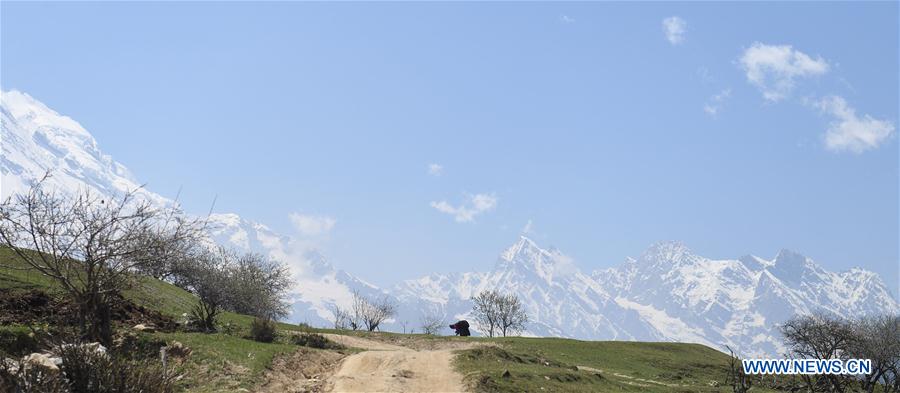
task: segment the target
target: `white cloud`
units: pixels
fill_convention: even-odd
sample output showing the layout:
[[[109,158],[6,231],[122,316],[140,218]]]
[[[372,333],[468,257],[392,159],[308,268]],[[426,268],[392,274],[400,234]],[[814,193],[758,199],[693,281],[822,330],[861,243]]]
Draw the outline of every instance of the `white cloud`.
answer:
[[[435,176],[439,176],[442,174],[443,170],[444,169],[442,165],[434,163],[432,163],[428,165],[428,171],[429,175]]]
[[[712,96],[710,98],[704,105],[704,111],[711,116],[715,117],[724,105],[725,101],[729,100],[731,93],[731,89],[724,89],[719,93]]]
[[[674,16],[663,19],[662,24],[664,33],[667,40],[673,45],[678,45],[684,41],[684,36],[686,32],[687,24],[685,20],[677,16]]]
[[[301,234],[307,236],[311,236],[324,235],[331,231],[336,223],[336,220],[327,216],[306,215],[298,213],[290,213],[289,218],[297,231]]]
[[[467,201],[459,206],[454,206],[445,201],[435,202],[430,203],[431,207],[443,213],[454,216],[455,221],[460,222],[469,222],[473,221],[475,217],[486,212],[493,210],[496,206],[498,202],[498,198],[493,194],[476,194],[467,196]]]
[[[559,20],[562,23],[567,24],[574,23],[576,20],[573,18],[567,15],[560,15]]]
[[[861,153],[867,150],[876,148],[887,140],[893,134],[894,125],[889,121],[875,119],[867,114],[861,117],[857,116],[855,109],[849,106],[841,96],[828,96],[815,103],[816,107],[834,118],[825,135],[825,145],[827,149],[835,152],[848,151],[855,153]]]
[[[776,102],[789,96],[793,89],[797,78],[817,76],[827,73],[830,65],[821,57],[813,58],[806,54],[794,49],[789,45],[768,45],[757,42],[745,50],[739,61],[746,74],[748,81],[759,89],[766,100]]]

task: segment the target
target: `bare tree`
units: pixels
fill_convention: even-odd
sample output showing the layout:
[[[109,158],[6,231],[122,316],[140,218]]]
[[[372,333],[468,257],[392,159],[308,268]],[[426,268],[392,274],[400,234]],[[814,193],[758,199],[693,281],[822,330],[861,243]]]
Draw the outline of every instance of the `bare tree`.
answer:
[[[491,290],[484,290],[471,299],[474,303],[473,310],[474,318],[480,329],[487,331],[489,337],[494,337],[495,329],[499,326],[498,311],[497,309],[501,295],[497,291]]]
[[[383,295],[380,297],[369,301],[369,304],[364,315],[363,321],[364,325],[369,332],[374,331],[379,328],[380,324],[386,320],[391,318],[396,315],[397,305],[388,295]]]
[[[330,307],[333,317],[334,329],[341,330],[349,329],[350,327],[351,316],[349,311],[335,304]]]
[[[363,321],[369,304],[366,298],[355,289],[352,294],[352,300],[351,307],[349,311],[349,325],[352,330],[357,330],[363,327]]]
[[[139,198],[135,191],[125,193],[121,198],[107,200],[85,191],[68,199],[54,192],[43,190],[43,180],[34,185],[29,192],[6,200],[0,206],[0,244],[9,248],[32,269],[54,280],[64,292],[78,307],[78,324],[83,338],[99,341],[108,346],[111,341],[111,309],[123,290],[134,285],[134,273],[156,263],[163,263],[177,257],[174,252],[180,245],[199,237],[202,226],[199,221],[186,218],[177,207],[159,208]]]
[[[817,314],[796,316],[784,323],[781,327],[781,331],[791,355],[801,358],[830,359],[846,359],[853,335],[851,324],[847,321],[822,313]],[[851,381],[843,376],[826,374],[813,376],[807,375],[802,376],[809,389],[825,389],[837,392],[843,392],[847,384]]]
[[[503,294],[494,290],[486,290],[481,292],[476,296],[472,300],[474,304],[473,311],[475,320],[479,325],[480,329],[487,331],[489,337],[494,337],[496,333],[505,336],[516,333],[523,330],[528,320],[528,316],[522,305],[521,301],[513,294]]]
[[[444,314],[441,310],[433,309],[423,314],[420,320],[420,325],[424,334],[431,335],[436,335],[444,325]]]
[[[900,316],[873,316],[855,321],[852,325],[852,337],[850,341],[848,350],[850,357],[862,359],[870,359],[872,366],[871,374],[858,376],[862,390],[872,393],[880,383],[883,392],[900,392],[900,381],[898,381],[898,371],[900,371]]]
[[[374,299],[369,299],[365,297],[357,291],[353,291],[353,300],[350,325],[355,330],[361,327],[365,327],[369,331],[375,331],[386,320],[391,318],[396,315],[397,308],[397,304],[386,294]]]
[[[518,297],[513,294],[501,295],[496,298],[497,303],[496,308],[497,315],[496,322],[501,334],[505,337],[509,334],[513,334],[523,330],[528,320],[527,314],[523,307],[521,302]]]

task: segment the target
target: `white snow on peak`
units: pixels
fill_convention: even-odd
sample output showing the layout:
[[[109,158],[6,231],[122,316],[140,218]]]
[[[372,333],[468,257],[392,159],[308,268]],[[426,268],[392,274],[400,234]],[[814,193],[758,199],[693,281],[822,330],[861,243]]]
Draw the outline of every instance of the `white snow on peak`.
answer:
[[[159,204],[169,204],[173,201],[142,188],[127,168],[101,152],[95,139],[77,122],[50,109],[27,94],[13,90],[0,92],[0,144],[2,148],[0,194],[4,198],[26,190],[34,183],[49,173],[50,177],[46,182],[48,187],[69,192],[89,191],[101,195],[119,195],[134,190],[141,196]]]

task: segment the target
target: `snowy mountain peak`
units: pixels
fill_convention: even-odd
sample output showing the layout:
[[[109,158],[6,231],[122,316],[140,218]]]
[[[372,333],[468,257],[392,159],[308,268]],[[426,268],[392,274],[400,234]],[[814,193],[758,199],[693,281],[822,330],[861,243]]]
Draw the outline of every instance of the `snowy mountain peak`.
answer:
[[[773,261],[775,265],[785,264],[792,265],[805,265],[809,259],[807,257],[797,252],[787,249],[781,249],[778,253]]]
[[[161,205],[169,204],[173,201],[142,188],[127,168],[99,150],[96,140],[78,122],[51,109],[27,94],[13,90],[0,93],[0,140],[2,144],[2,158],[0,162],[2,193],[3,198],[28,190],[30,186],[49,173],[51,177],[44,182],[47,187],[69,193],[88,191],[101,195],[119,195],[128,191],[135,191],[143,197]]]
[[[745,267],[752,271],[759,271],[771,266],[772,262],[759,257],[754,255],[745,255],[738,259]]]
[[[686,245],[678,241],[662,241],[653,244],[643,253],[639,259],[640,262],[656,265],[667,264],[676,265],[694,262],[698,259]]]
[[[501,259],[504,261],[511,262],[518,259],[527,258],[534,255],[549,253],[537,246],[537,244],[529,238],[524,235],[520,235],[519,240],[504,251],[501,255]]]
[[[814,275],[821,275],[825,272],[813,260],[801,254],[791,250],[785,249],[780,250],[775,258],[767,268],[771,273],[782,281],[794,283],[809,278]]]
[[[26,93],[21,92],[17,90],[0,91],[0,99],[3,103],[3,109],[11,118],[21,123],[29,123],[38,127],[23,128],[28,134],[32,134],[38,131],[42,128],[47,128],[61,130],[66,130],[69,134],[76,135],[85,140],[89,140],[94,146],[96,143],[93,138],[79,123],[67,116],[64,116],[49,108]]]

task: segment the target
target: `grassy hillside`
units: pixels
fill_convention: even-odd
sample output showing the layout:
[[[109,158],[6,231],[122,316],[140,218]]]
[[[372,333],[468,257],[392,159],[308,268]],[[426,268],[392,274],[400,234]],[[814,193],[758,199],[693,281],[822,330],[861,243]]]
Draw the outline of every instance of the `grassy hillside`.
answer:
[[[477,348],[464,351],[457,359],[457,365],[464,374],[469,384],[479,391],[558,391],[581,392],[613,391],[620,392],[670,392],[674,391],[707,392],[731,391],[722,386],[729,356],[699,344],[583,341],[553,338],[516,338],[492,339],[498,346]]]
[[[426,346],[432,340],[459,340],[483,342],[486,346],[461,351],[454,364],[464,376],[467,384],[475,391],[524,392],[556,391],[577,392],[725,392],[731,389],[722,385],[728,359],[726,355],[702,345],[670,343],[596,342],[549,338],[470,338],[336,331],[325,329],[312,329],[290,324],[279,324],[283,335],[274,343],[267,344],[246,339],[251,317],[226,312],[221,318],[222,333],[208,334],[180,332],[141,334],[141,339],[158,345],[178,341],[193,349],[193,354],[178,369],[187,376],[178,383],[184,390],[194,392],[210,392],[252,390],[258,385],[275,357],[294,352],[298,349],[285,338],[293,331],[313,330],[323,332],[358,335],[402,345],[414,341]],[[125,296],[135,303],[180,320],[195,302],[194,295],[167,283],[152,279],[145,279]],[[52,293],[56,287],[52,281],[32,271],[21,269],[0,268],[0,291],[9,296],[21,292],[37,289]],[[0,249],[0,265],[25,268],[8,249]],[[0,332],[26,331],[23,326],[0,326]]]
[[[192,392],[217,392],[250,389],[259,382],[264,371],[275,356],[293,352],[298,347],[287,343],[283,337],[274,343],[262,343],[243,338],[247,335],[252,317],[227,312],[220,315],[220,325],[227,326],[226,333],[212,334],[190,333],[185,332],[140,334],[142,340],[150,342],[167,343],[178,341],[188,346],[193,352],[186,362],[179,366],[179,370],[187,376],[179,382],[182,388]],[[183,289],[155,279],[144,278],[136,288],[126,293],[126,297],[135,303],[160,312],[178,320],[195,302],[195,297]],[[10,296],[34,289],[45,291],[52,294],[57,292],[57,283],[29,269],[8,249],[0,248],[0,293]],[[28,331],[24,326],[18,325],[0,326],[0,335],[4,332],[17,335]],[[283,332],[303,330],[301,326],[282,323],[278,325]]]

